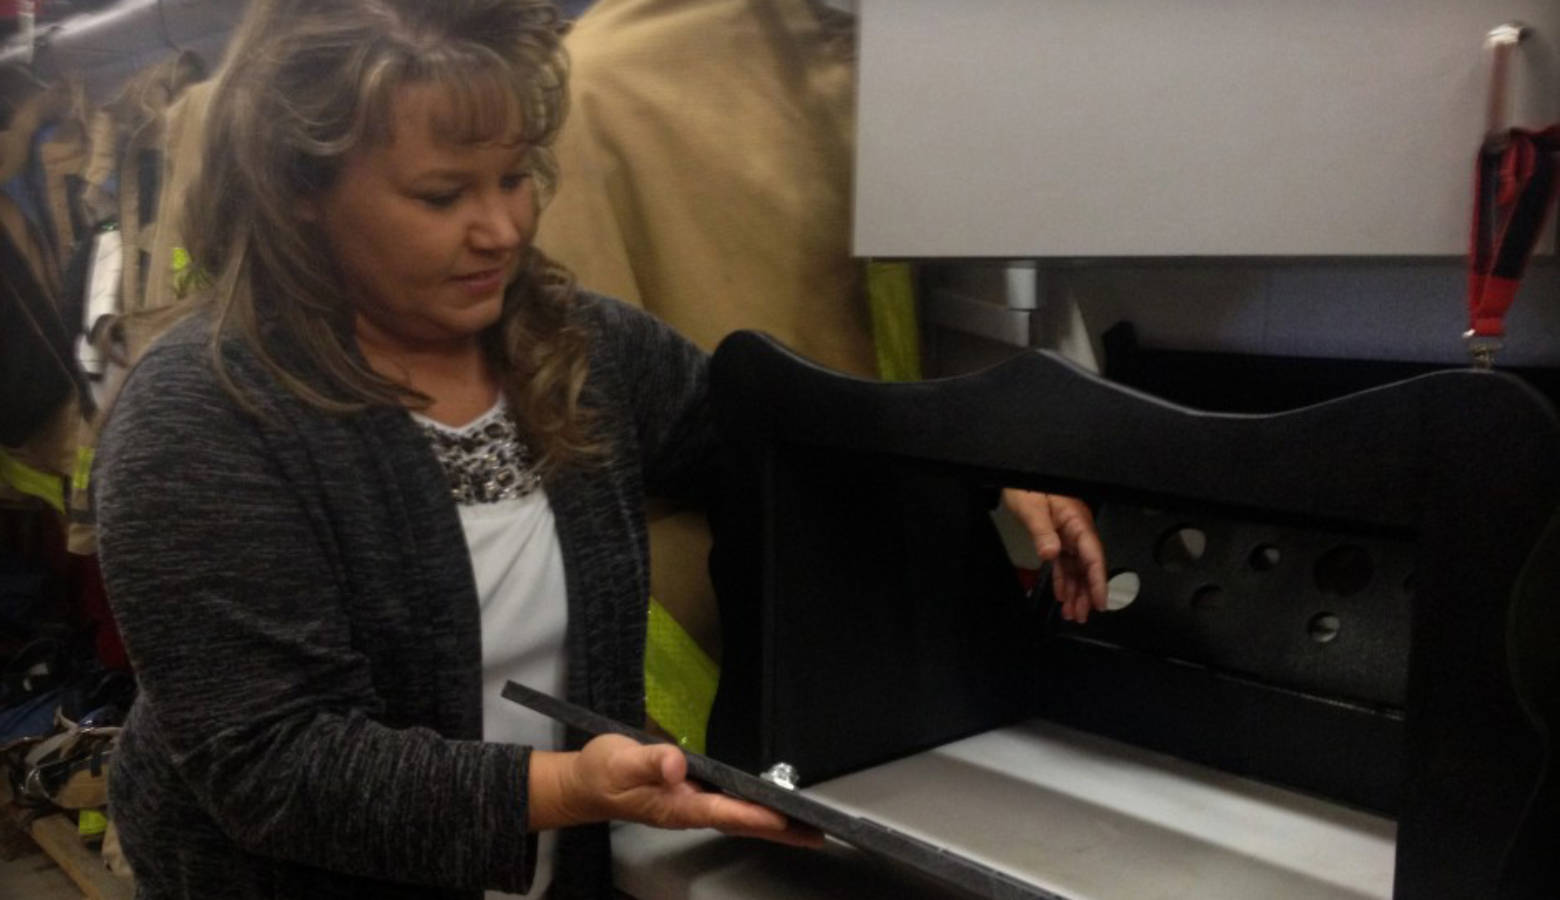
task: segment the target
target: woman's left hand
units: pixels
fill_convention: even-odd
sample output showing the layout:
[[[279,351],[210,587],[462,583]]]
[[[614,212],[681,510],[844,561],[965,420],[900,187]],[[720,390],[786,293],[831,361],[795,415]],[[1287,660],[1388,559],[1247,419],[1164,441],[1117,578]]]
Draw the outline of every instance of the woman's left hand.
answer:
[[[1107,597],[1106,563],[1103,548],[1096,531],[1091,511],[1081,500],[1066,496],[1007,488],[1002,491],[1003,505],[1026,527],[1040,559],[1051,562],[1053,592],[1064,620],[1085,623],[1091,609],[1104,611]]]

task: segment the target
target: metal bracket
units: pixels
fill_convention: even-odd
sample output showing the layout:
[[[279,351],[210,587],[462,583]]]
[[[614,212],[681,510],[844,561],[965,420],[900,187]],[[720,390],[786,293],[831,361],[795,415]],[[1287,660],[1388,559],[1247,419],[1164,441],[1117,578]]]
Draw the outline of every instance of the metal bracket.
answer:
[[[1498,337],[1478,335],[1473,330],[1469,330],[1464,333],[1463,337],[1469,352],[1473,368],[1483,370],[1493,370],[1495,354],[1503,347],[1503,340]]]

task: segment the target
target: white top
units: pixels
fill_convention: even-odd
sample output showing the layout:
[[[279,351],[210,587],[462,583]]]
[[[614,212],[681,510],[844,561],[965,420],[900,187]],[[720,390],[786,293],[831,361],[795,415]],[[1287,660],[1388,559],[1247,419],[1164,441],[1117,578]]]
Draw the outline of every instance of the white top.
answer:
[[[472,564],[480,604],[483,681],[483,737],[485,741],[526,745],[550,751],[563,747],[563,725],[501,698],[504,682],[511,679],[557,697],[565,693],[564,643],[567,614],[564,568],[551,508],[536,478],[527,476],[528,454],[518,444],[502,398],[487,413],[458,429],[412,414],[429,435],[451,481]],[[550,885],[556,841],[555,831],[540,833],[536,875],[527,897],[541,897]],[[487,899],[520,896],[490,890]],[[509,472],[504,479],[489,477],[499,470]]]

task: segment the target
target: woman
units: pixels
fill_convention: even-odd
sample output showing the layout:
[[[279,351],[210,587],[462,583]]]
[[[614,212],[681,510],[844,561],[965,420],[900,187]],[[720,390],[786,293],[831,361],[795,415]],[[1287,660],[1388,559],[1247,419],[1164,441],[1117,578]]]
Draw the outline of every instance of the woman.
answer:
[[[551,5],[529,0],[262,0],[237,31],[212,99],[202,169],[186,212],[191,255],[209,279],[188,316],[155,343],[126,382],[100,445],[97,498],[104,574],[142,689],[116,757],[111,802],[143,897],[461,897],[483,888],[565,897],[612,897],[605,820],[624,819],[671,827],[709,827],[809,846],[819,839],[770,811],[690,786],[680,752],[607,735],[586,742],[499,700],[496,687],[511,676],[628,722],[643,720],[642,658],[648,588],[643,495],[700,498],[712,449],[703,354],[637,310],[583,292],[529,244],[552,169],[547,150],[564,112],[565,68]],[[1013,502],[1073,551],[1059,570],[1070,616],[1103,602],[1103,567],[1085,509],[1069,500],[1013,494]]]

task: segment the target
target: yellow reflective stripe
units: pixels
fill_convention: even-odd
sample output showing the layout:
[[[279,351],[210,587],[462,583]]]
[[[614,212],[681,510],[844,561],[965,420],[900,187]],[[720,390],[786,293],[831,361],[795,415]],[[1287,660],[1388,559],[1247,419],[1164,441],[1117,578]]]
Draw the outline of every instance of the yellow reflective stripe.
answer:
[[[704,753],[708,720],[718,680],[719,667],[698,645],[667,610],[652,598],[650,605],[645,661],[646,703],[649,716],[682,747],[695,753]]]
[[[867,297],[871,317],[879,378],[888,381],[908,381],[921,379],[920,343],[912,268],[909,263],[871,261],[866,264]]]
[[[65,510],[65,500],[63,479],[50,473],[36,469],[22,462],[0,447],[0,479],[9,484],[21,493],[40,498],[62,514]]]
[[[78,447],[76,461],[72,481],[72,491],[77,492],[85,492],[88,488],[90,480],[91,469],[95,455],[95,448],[88,446]]]
[[[102,835],[107,831],[108,821],[105,814],[98,810],[86,809],[78,812],[78,834],[83,837],[93,837]]]

